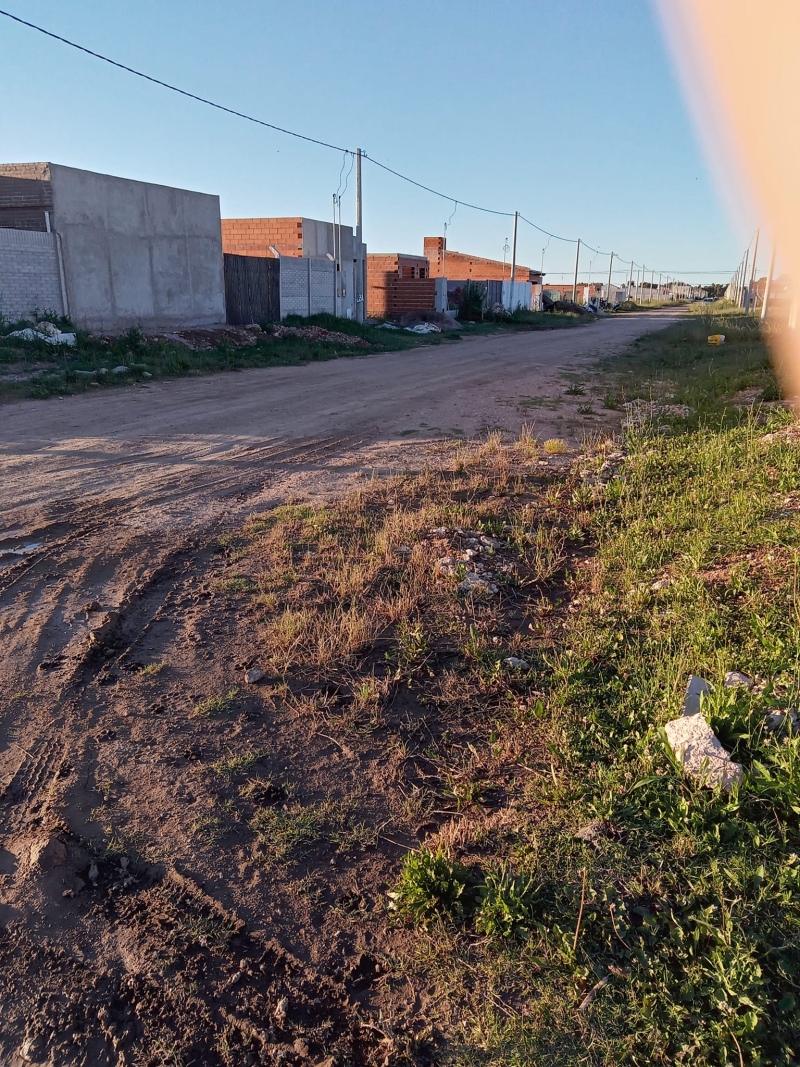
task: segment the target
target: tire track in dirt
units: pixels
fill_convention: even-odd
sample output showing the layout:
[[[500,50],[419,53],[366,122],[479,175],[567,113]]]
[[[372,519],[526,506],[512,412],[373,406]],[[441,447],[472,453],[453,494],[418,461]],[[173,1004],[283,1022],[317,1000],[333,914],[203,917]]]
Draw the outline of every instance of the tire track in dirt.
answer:
[[[233,470],[206,480],[200,471],[174,488],[157,482],[144,497],[137,489],[120,498],[94,500],[75,508],[68,523],[72,530],[48,543],[49,531],[63,532],[64,518],[32,526],[23,543],[37,542],[42,546],[0,574],[0,634],[9,634],[8,648],[17,660],[14,676],[20,688],[0,719],[0,742],[22,756],[10,775],[7,768],[0,803],[0,825],[6,838],[24,832],[28,823],[39,820],[61,771],[68,770],[73,787],[88,780],[92,757],[84,743],[104,709],[98,688],[112,665],[118,665],[160,619],[168,615],[184,582],[196,580],[213,553],[208,546],[228,525],[242,520],[250,497],[291,467],[311,467],[360,445],[358,436],[338,436],[250,445],[228,458]],[[195,534],[148,536],[128,525],[129,509],[145,510],[203,493],[217,501],[216,515]],[[100,626],[91,627],[77,602],[88,588],[94,601],[105,600],[109,611],[97,613]],[[44,573],[46,566],[67,572],[47,600],[51,572]],[[47,650],[54,626],[63,634],[58,647]]]

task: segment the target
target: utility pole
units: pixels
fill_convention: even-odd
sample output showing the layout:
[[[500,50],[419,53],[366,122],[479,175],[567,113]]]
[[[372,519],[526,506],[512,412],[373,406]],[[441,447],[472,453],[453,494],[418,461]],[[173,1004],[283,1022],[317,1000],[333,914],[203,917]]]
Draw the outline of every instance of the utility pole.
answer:
[[[514,290],[513,289],[515,281],[517,242],[518,220],[519,214],[516,210],[514,216],[514,221],[512,243],[512,255],[510,281],[509,304],[509,311],[513,311]]]
[[[776,251],[776,244],[773,242],[763,298],[761,313],[761,321],[767,320],[768,315],[768,307],[772,288]]]
[[[642,303],[642,296],[643,290],[642,288],[643,274],[646,270],[645,266],[643,263],[637,273],[636,303]]]
[[[572,298],[573,302],[577,302],[577,287],[578,279],[579,261],[581,241],[579,238],[577,241],[576,257],[573,286],[573,293]]]
[[[659,274],[659,282],[657,298],[658,302],[660,303],[662,299],[662,289],[661,285],[662,271]]]
[[[749,259],[750,251],[748,247],[744,260],[744,264],[740,280],[740,284],[739,297],[737,302],[740,307],[744,307],[744,300]]]
[[[631,299],[631,292],[633,285],[634,262],[633,259],[630,263],[630,269],[626,295],[626,299],[629,300]]]
[[[649,297],[649,302],[653,302],[654,273],[654,267],[651,271],[651,281]]]
[[[356,319],[362,323],[366,318],[366,262],[363,250],[363,213],[362,190],[362,175],[361,171],[362,157],[361,149],[359,147],[356,151],[356,241],[357,245],[355,259],[356,278],[355,293],[355,307]]]
[[[337,200],[337,195],[335,192],[332,197],[333,207],[333,260],[334,266],[333,277],[334,315],[338,317],[338,278],[337,274],[338,270],[337,237],[337,220],[336,216]]]
[[[611,304],[611,282],[612,268],[614,257],[613,250],[610,255],[608,274],[607,293],[607,303]]]
[[[750,279],[747,290],[745,305],[745,310],[749,312],[751,304],[754,300],[753,287],[756,280],[756,272],[758,248],[760,233],[759,228],[756,233]]]

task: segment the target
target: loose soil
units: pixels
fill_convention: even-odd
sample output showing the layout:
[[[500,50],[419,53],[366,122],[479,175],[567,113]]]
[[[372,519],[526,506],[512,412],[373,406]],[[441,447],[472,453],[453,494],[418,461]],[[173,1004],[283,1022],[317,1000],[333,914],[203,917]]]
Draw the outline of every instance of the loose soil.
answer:
[[[135,387],[124,392],[21,403],[3,408],[0,555],[0,707],[0,1056],[4,1062],[72,1064],[429,1063],[436,1057],[435,989],[393,974],[391,960],[408,934],[390,922],[383,905],[403,854],[425,836],[441,833],[442,812],[418,827],[399,825],[392,808],[392,790],[411,791],[424,781],[424,759],[405,760],[378,738],[319,726],[353,698],[346,682],[295,669],[247,686],[243,672],[260,662],[260,614],[245,595],[258,575],[237,572],[235,531],[247,520],[294,499],[329,500],[377,475],[441,464],[457,440],[494,427],[514,434],[527,422],[539,438],[562,437],[573,447],[586,433],[606,433],[618,424],[618,412],[580,416],[565,387],[578,379],[591,394],[593,362],[674,319],[667,313],[613,320],[586,331],[481,338],[429,350]],[[252,822],[258,809],[291,815],[299,802],[322,810],[313,847],[270,859],[253,848]],[[386,729],[417,739],[419,710],[392,689]],[[304,700],[324,713],[312,720],[297,711]],[[435,740],[444,728],[433,715],[423,723]]]

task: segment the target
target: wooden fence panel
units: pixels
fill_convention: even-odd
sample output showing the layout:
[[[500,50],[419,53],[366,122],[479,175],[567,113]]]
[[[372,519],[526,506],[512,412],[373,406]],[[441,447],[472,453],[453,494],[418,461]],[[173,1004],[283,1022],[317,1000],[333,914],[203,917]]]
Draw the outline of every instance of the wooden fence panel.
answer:
[[[223,256],[227,323],[234,325],[280,321],[280,260],[263,257],[238,255],[227,253]]]

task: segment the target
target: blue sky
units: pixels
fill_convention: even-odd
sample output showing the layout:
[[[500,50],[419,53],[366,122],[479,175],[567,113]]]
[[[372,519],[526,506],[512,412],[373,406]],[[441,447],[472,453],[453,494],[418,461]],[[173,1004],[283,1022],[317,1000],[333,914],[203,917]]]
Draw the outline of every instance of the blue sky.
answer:
[[[234,108],[333,143],[363,149],[373,157],[451,196],[513,213],[515,209],[548,230],[671,272],[735,268],[755,222],[750,217],[729,221],[708,171],[663,42],[654,8],[645,0],[493,0],[404,0],[399,4],[370,0],[226,0],[140,0],[127,4],[96,0],[5,0],[6,9],[138,69]],[[210,109],[133,77],[5,19],[0,19],[0,141],[3,161],[45,160],[220,194],[223,216],[288,215],[329,218],[343,157]],[[440,233],[454,206],[364,163],[365,234],[370,250],[421,253],[423,235]],[[458,208],[447,231],[450,248],[501,258],[512,220]],[[573,268],[574,246],[550,240],[521,223],[517,260],[533,267],[543,264],[552,281]],[[588,253],[581,263],[598,277],[606,273],[609,259]],[[343,198],[343,221],[353,222],[353,177]]]

